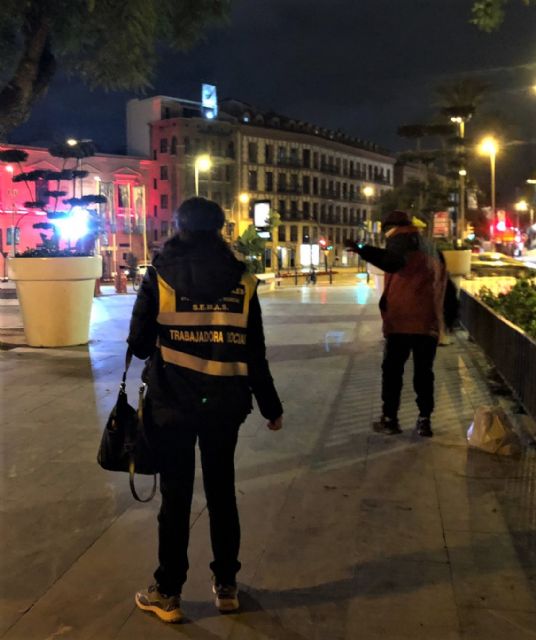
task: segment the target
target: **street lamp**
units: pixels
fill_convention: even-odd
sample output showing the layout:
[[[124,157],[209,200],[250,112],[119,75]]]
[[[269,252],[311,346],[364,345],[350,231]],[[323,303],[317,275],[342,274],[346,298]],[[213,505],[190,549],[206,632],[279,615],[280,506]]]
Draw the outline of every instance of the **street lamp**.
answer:
[[[479,152],[483,155],[488,155],[490,159],[491,189],[491,205],[493,226],[495,223],[496,208],[495,197],[495,162],[498,149],[498,143],[493,137],[489,136],[482,140],[479,146]]]
[[[197,197],[199,194],[199,172],[206,172],[210,170],[212,166],[212,162],[210,156],[207,154],[203,154],[196,156],[194,164],[195,193]]]
[[[459,170],[459,183],[460,193],[459,214],[459,218],[457,222],[457,232],[458,240],[463,242],[463,239],[465,227],[465,182],[467,174],[467,170],[463,168]]]

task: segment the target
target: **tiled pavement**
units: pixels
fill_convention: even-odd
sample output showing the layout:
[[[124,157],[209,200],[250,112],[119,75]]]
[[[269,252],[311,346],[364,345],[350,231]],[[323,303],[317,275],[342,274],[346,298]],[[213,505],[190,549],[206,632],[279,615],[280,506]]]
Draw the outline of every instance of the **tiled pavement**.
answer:
[[[463,336],[439,351],[436,369],[437,385],[436,437],[423,442],[410,432],[416,415],[408,367],[401,419],[405,432],[399,437],[383,437],[370,432],[370,420],[379,413],[380,334],[375,296],[364,284],[353,287],[291,288],[262,295],[262,301],[272,370],[285,404],[285,430],[271,434],[256,411],[242,428],[237,456],[237,489],[243,529],[241,588],[242,614],[221,616],[214,610],[209,590],[209,551],[207,515],[198,478],[193,511],[189,579],[184,592],[185,623],[170,627],[134,609],[133,591],[149,582],[155,560],[157,501],[147,506],[132,503],[124,477],[99,470],[94,459],[102,425],[116,393],[132,296],[109,296],[96,300],[90,347],[52,350],[17,348],[1,353],[3,381],[2,408],[2,598],[0,637],[11,640],[88,639],[162,639],[178,637],[213,640],[218,639],[336,640],[340,639],[521,640],[536,637],[535,452],[527,449],[520,459],[500,458],[467,449],[464,436],[476,406],[496,400],[489,395],[482,358]]]

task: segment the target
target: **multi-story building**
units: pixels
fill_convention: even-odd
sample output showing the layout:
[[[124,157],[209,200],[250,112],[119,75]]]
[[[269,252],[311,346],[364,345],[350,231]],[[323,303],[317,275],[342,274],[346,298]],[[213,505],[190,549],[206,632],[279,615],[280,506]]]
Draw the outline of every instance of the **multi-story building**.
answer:
[[[219,202],[226,211],[228,222],[226,232],[229,238],[236,238],[252,221],[252,207],[257,201],[269,202],[272,212],[279,214],[280,222],[267,246],[265,265],[270,269],[289,268],[321,261],[319,243],[322,238],[331,249],[325,253],[330,264],[346,264],[355,258],[344,252],[344,241],[379,231],[371,209],[383,190],[393,188],[395,158],[374,144],[273,113],[262,112],[244,103],[229,100],[220,103],[218,116],[207,118],[202,103],[158,96],[142,100],[131,100],[127,106],[127,128],[128,152],[148,156],[153,160],[152,188],[160,201],[154,204],[153,218],[160,221],[162,237],[171,230],[172,213],[182,200],[198,192]],[[212,162],[210,171],[202,172],[197,162],[201,155],[209,155]]]
[[[149,253],[151,242],[159,239],[153,234],[156,227],[147,204],[151,202],[151,193],[148,189],[153,162],[142,157],[100,154],[78,161],[77,168],[89,174],[80,182],[62,181],[61,186],[67,193],[59,202],[60,209],[69,210],[62,201],[75,195],[90,194],[100,194],[106,197],[106,203],[99,205],[101,220],[101,231],[98,245],[103,257],[104,275],[109,276],[127,263],[127,254],[132,253],[140,260]],[[13,182],[13,177],[20,173],[20,169],[16,164],[0,163],[0,243],[3,253],[11,255],[16,252],[39,246],[41,242],[40,230],[32,228],[34,223],[46,221],[45,211],[26,207],[25,203],[33,199],[33,184],[27,185],[23,182]],[[36,170],[59,171],[63,169],[64,159],[52,156],[45,148],[2,145],[2,149],[19,148],[27,152],[28,157],[23,166],[25,173]],[[48,180],[41,180],[38,186],[40,200],[46,203],[50,199],[45,194],[49,187]],[[54,180],[49,189],[55,189],[57,185]],[[146,226],[148,230],[148,243],[144,231]]]

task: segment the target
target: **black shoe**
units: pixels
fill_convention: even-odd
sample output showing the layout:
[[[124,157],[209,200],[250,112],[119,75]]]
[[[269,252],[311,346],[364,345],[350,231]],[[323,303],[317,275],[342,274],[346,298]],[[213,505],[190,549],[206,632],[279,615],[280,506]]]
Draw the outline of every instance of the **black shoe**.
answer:
[[[216,583],[215,577],[213,577],[212,584],[212,592],[216,595],[215,604],[220,612],[231,612],[239,609],[238,589],[236,584],[228,584],[224,585]]]
[[[416,424],[416,430],[418,435],[422,437],[433,437],[433,432],[431,428],[431,423],[430,418],[426,417],[418,417]]]
[[[380,419],[373,423],[373,430],[378,433],[381,433],[389,435],[394,435],[402,433],[398,420],[394,419],[388,418],[382,415]]]
[[[180,595],[168,596],[159,592],[157,585],[150,585],[148,589],[137,592],[135,598],[136,605],[142,610],[152,612],[162,620],[166,622],[175,623],[180,621],[183,617],[180,605]]]

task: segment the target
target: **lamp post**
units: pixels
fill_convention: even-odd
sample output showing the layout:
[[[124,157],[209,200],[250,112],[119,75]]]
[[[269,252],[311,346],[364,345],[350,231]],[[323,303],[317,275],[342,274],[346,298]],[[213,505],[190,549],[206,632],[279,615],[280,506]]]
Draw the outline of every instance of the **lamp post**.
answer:
[[[480,153],[483,155],[488,155],[490,159],[491,189],[491,204],[493,228],[495,224],[496,210],[496,204],[495,199],[496,195],[495,190],[495,166],[496,156],[498,149],[498,143],[493,137],[489,136],[481,141],[479,148]]]
[[[234,226],[236,230],[236,235],[239,236],[240,234],[240,222],[242,215],[242,205],[248,205],[251,199],[250,194],[246,192],[242,192],[233,199],[231,210],[231,221]]]
[[[210,170],[212,166],[212,162],[210,156],[207,154],[203,154],[196,156],[194,166],[195,195],[199,197],[199,172],[206,172]]]
[[[459,183],[460,192],[459,213],[459,217],[457,227],[457,239],[463,243],[464,238],[465,222],[465,183],[467,172],[465,169],[459,169]]]
[[[365,197],[367,205],[369,205],[369,199],[373,197],[375,193],[374,187],[370,186],[365,186],[362,191],[362,192]],[[372,236],[372,224],[369,225],[371,222],[370,212],[367,206],[367,215],[366,213],[367,219],[366,218],[367,226],[367,230]]]

